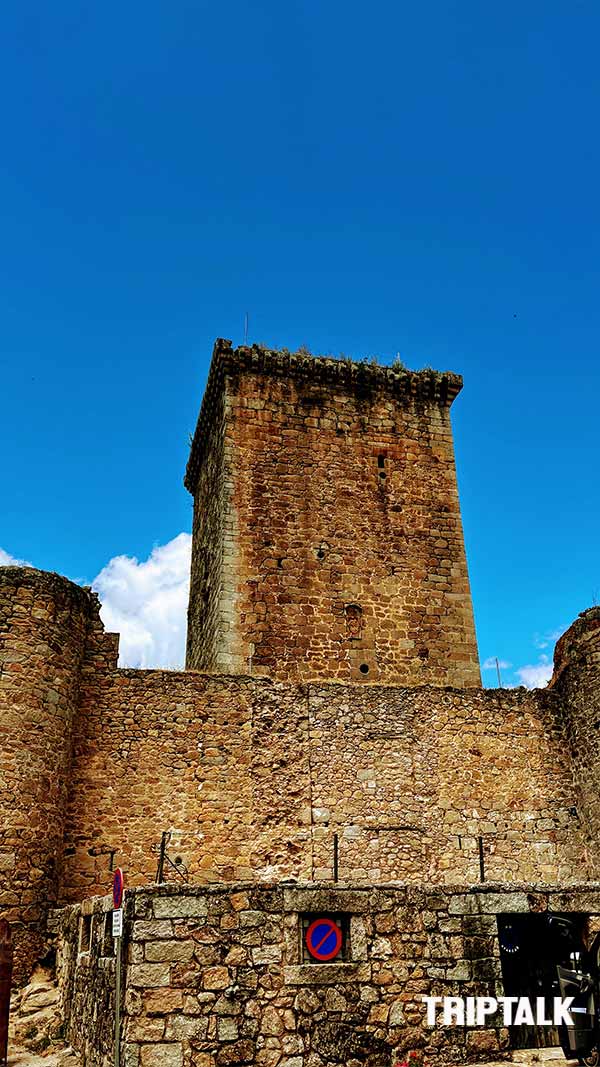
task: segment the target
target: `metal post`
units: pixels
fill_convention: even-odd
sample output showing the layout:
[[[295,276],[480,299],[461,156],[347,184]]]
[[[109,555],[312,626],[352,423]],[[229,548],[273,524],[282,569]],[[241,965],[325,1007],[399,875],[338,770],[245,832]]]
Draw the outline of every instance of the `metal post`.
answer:
[[[116,974],[115,997],[115,1023],[114,1046],[114,1067],[120,1067],[120,1010],[121,988],[121,936],[115,938]]]
[[[333,878],[334,882],[338,883],[338,835],[336,832],[333,836]]]
[[[481,883],[485,882],[484,852],[483,849],[483,839],[481,835],[478,838],[479,859],[480,877],[480,881]]]

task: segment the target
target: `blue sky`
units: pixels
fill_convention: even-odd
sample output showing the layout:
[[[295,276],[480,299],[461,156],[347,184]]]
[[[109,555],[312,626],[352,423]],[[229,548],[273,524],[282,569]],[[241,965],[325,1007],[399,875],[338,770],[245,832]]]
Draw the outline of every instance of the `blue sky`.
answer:
[[[453,406],[457,464],[481,658],[501,657],[507,685],[543,677],[554,634],[600,596],[598,557],[599,225],[599,7],[591,2],[463,3],[242,2],[46,3],[28,0],[3,10],[2,277],[3,484],[0,546],[9,555],[90,583],[99,574],[109,609],[147,648],[137,663],[172,655],[177,640],[191,506],[181,480],[215,335],[243,340],[244,312],[250,312],[250,341],[391,359],[398,352],[413,369],[427,364],[463,373],[466,388]],[[151,632],[165,595],[170,637]]]

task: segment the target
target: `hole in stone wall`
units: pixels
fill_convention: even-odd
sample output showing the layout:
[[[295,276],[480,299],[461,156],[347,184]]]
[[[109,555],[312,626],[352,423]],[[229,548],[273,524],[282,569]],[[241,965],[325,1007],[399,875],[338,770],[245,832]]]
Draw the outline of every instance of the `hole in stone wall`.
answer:
[[[325,541],[322,541],[316,550],[316,557],[320,560],[324,559],[326,555],[330,548],[330,544]]]
[[[383,455],[379,455],[378,458],[378,467],[383,470],[385,463],[385,458]]]
[[[427,647],[423,647],[418,650],[418,654],[419,658],[423,660],[427,660],[429,656],[429,650]]]
[[[84,915],[80,917],[79,942],[79,953],[83,953],[90,952],[92,935],[92,915]]]
[[[279,557],[278,559],[277,557],[277,566],[278,568],[282,568],[283,562],[283,557]]]
[[[365,675],[369,673],[369,665],[365,663],[364,663],[360,665],[359,670],[361,673]]]

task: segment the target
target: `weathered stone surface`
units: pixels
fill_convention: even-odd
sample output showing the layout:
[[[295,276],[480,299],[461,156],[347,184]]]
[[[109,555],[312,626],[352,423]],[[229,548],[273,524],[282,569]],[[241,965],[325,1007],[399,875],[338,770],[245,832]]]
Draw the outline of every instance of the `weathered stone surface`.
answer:
[[[156,919],[187,918],[193,918],[205,916],[207,913],[207,904],[205,899],[199,896],[174,896],[157,899],[154,903],[154,912]]]
[[[217,342],[185,481],[195,500],[187,666],[202,670],[253,671],[284,679],[393,682],[401,684],[480,685],[480,678],[458,500],[449,409],[463,382],[457,375],[409,372],[255,348],[232,349],[228,341]],[[235,612],[224,591],[236,589]],[[429,512],[430,523],[422,523],[422,510]]]
[[[233,1067],[239,1063],[280,1066],[284,1060],[302,1058],[302,1067],[333,1067],[352,1062],[355,1067],[389,1067],[396,1053],[426,1046],[429,1067],[439,1067],[497,1055],[507,1040],[505,1030],[480,1038],[478,1028],[440,1028],[431,1033],[421,995],[471,995],[496,996],[502,993],[496,914],[522,914],[525,900],[536,920],[561,908],[570,913],[583,893],[591,915],[590,930],[600,925],[600,883],[569,888],[501,885],[430,887],[416,886],[328,887],[331,914],[351,917],[347,959],[322,964],[298,962],[303,914],[289,906],[311,896],[290,897],[267,886],[212,886],[206,896],[208,913],[200,925],[194,918],[174,923],[172,938],[163,938],[164,929],[147,926],[145,939],[130,942],[149,956],[180,945],[184,962],[125,963],[124,974],[123,1028],[129,1059],[135,1065],[135,1047],[141,1067],[153,1044],[167,1058],[182,1056],[182,1067],[193,1066],[198,1055],[215,1058],[212,1067]],[[85,1052],[87,1067],[102,1067],[110,1050],[115,960],[102,957],[104,899],[92,903],[93,935],[89,954],[78,954],[80,907],[66,909],[59,923],[62,1002],[69,1040]],[[177,895],[172,887],[130,890],[126,911],[124,938],[141,931],[135,915]],[[254,917],[250,926],[219,924],[221,916],[236,912],[231,899],[246,893]],[[278,959],[254,964],[241,942],[250,932],[259,939],[252,950],[278,949]],[[197,956],[198,936],[208,936],[215,955],[229,964],[206,962]],[[360,923],[365,943],[353,941],[354,922]],[[355,916],[350,910],[358,900],[362,910]],[[270,940],[278,930],[279,941],[274,946]],[[539,912],[540,896],[547,906]],[[366,952],[366,960],[354,956]]]
[[[140,1051],[140,1059],[141,1067],[183,1067],[183,1052],[180,1044],[162,1044],[142,1045]]]
[[[104,633],[95,595],[59,577],[24,568],[0,568],[0,913],[14,925],[16,982],[21,982],[60,927],[61,1004],[89,1067],[110,1056],[115,961],[106,896],[115,863],[126,868],[128,888],[154,881],[161,828],[170,825],[164,886],[146,893],[129,889],[123,951],[126,1064],[144,1067],[154,1043],[165,1063],[218,1067],[253,1061],[271,1067],[321,1066],[328,1058],[355,1067],[388,1062],[389,1038],[406,1043],[421,1032],[414,998],[424,989],[467,982],[496,989],[500,976],[495,916],[502,912],[584,911],[597,908],[597,887],[587,884],[572,892],[568,884],[598,874],[600,733],[600,608],[585,612],[557,644],[553,682],[546,692],[480,690],[448,412],[461,382],[453,375],[415,374],[219,345],[190,461],[188,484],[196,497],[188,662],[211,673],[117,670],[117,636]],[[298,914],[343,913],[350,924],[351,959],[319,966],[305,962]],[[21,1015],[35,1025],[55,1007],[53,990],[40,987],[20,1000]],[[55,903],[85,899],[80,909],[45,922]],[[475,1034],[460,1052],[479,1049]],[[486,884],[480,887],[480,840]],[[339,882],[333,886],[335,841]]]

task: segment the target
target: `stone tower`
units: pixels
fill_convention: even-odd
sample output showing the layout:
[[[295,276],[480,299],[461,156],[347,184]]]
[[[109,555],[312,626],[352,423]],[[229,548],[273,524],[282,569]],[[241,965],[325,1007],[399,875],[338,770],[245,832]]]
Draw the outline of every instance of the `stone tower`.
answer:
[[[193,550],[188,625],[187,668],[213,671],[266,674],[280,679],[479,686],[480,676],[456,479],[449,407],[463,385],[460,377],[451,373],[419,372],[245,346],[234,350],[228,340],[217,340],[184,482],[194,498]]]
[[[89,593],[64,578],[29,568],[0,567],[0,854],[0,912],[12,923],[15,946],[15,978],[20,979],[27,975],[33,961],[44,951],[46,910],[57,901],[62,869],[64,828],[71,755],[73,722],[77,712],[80,673],[95,606]]]

